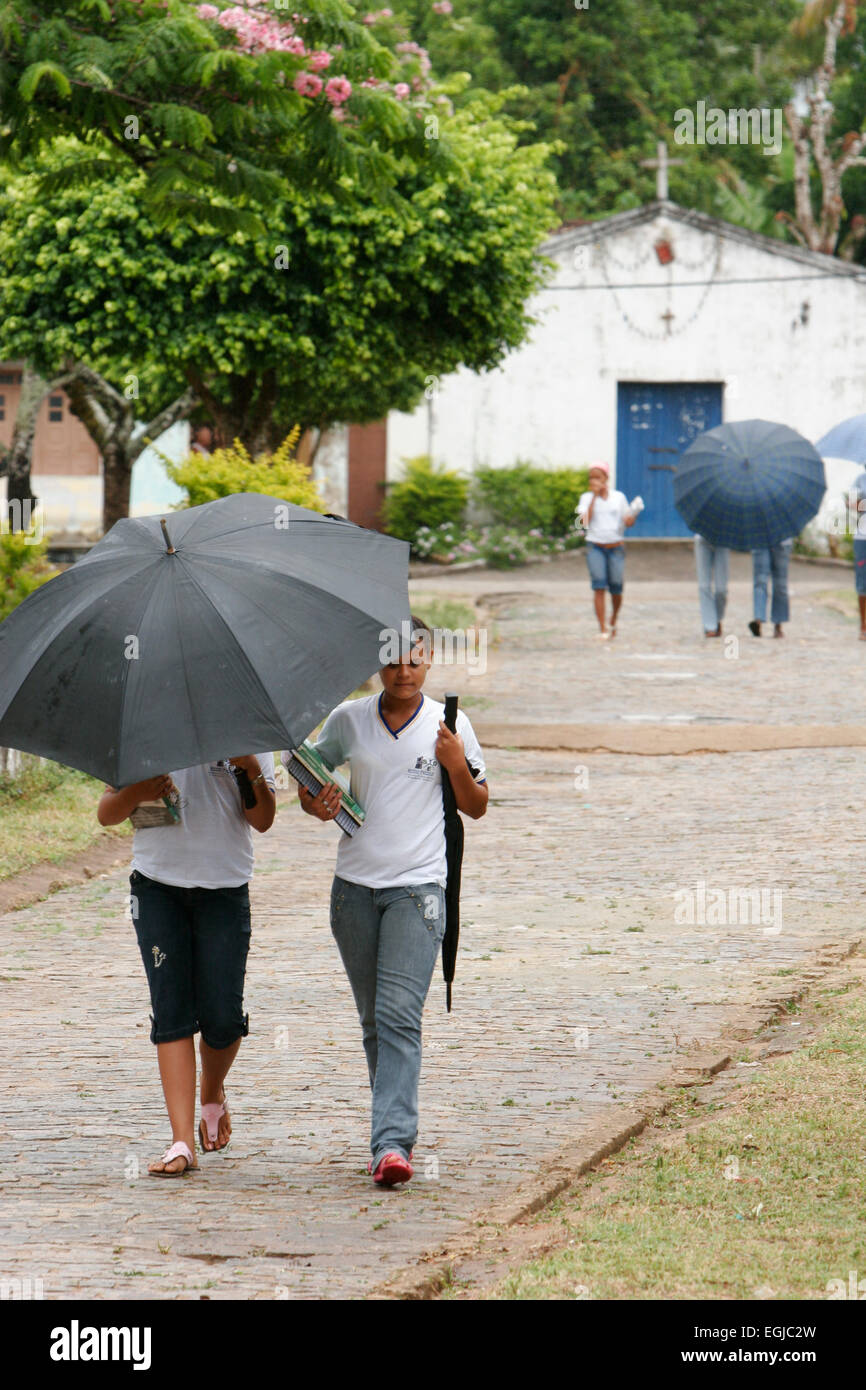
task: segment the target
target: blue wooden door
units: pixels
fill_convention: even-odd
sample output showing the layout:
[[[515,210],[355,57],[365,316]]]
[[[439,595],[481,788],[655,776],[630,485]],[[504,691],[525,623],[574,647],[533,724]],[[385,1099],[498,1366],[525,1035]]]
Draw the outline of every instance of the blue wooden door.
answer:
[[[673,480],[679,456],[697,436],[722,422],[722,383],[618,383],[618,399],[616,485],[631,501],[638,493],[647,505],[631,535],[650,537],[685,537],[692,534],[673,505]]]

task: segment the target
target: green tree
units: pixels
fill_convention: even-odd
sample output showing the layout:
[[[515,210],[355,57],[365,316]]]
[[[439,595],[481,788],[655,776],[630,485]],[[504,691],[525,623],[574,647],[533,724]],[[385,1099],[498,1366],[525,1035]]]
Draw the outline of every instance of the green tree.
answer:
[[[530,122],[536,138],[561,142],[555,161],[560,191],[559,207],[562,218],[594,218],[645,203],[655,196],[655,175],[639,161],[654,154],[657,140],[672,142],[677,109],[694,107],[699,98],[724,109],[759,106],[782,107],[790,96],[791,59],[785,44],[788,23],[800,10],[798,0],[781,0],[771,7],[755,7],[751,0],[735,0],[713,6],[663,0],[618,0],[577,9],[573,0],[454,0],[450,13],[442,13],[426,0],[398,0],[392,24],[402,24],[426,45],[439,78],[461,69],[472,73],[472,85],[499,90],[520,83],[525,91],[510,98],[507,111]],[[732,170],[744,178],[764,179],[769,162],[755,146],[676,149],[684,164],[671,170],[670,197],[713,213],[718,175]]]
[[[225,440],[239,438],[254,455],[277,444],[296,422],[305,428],[381,418],[390,408],[409,409],[438,378],[463,364],[476,370],[494,366],[524,338],[532,322],[525,303],[546,274],[535,249],[551,223],[554,188],[543,145],[518,147],[519,129],[497,115],[498,100],[476,98],[451,115],[443,104],[436,128],[451,150],[446,166],[403,158],[396,208],[350,176],[342,177],[338,196],[322,192],[258,209],[269,230],[264,237],[245,229],[225,235],[184,223],[157,229],[141,206],[146,174],[107,177],[95,189],[61,188],[40,198],[35,174],[12,179],[0,196],[0,354],[25,358],[47,377],[84,363],[69,389],[74,409],[97,439],[97,416],[104,426],[100,447],[115,439],[111,467],[120,481],[106,502],[105,526],[124,514],[134,441],[128,426],[133,413],[158,423],[189,408],[192,393],[205,404]]]
[[[6,0],[0,12],[0,160],[32,162],[60,136],[73,136],[83,143],[62,169],[54,166],[45,186],[84,181],[92,185],[126,168],[141,171],[138,196],[153,218],[165,224],[184,218],[227,231],[239,227],[263,230],[255,209],[294,187],[332,186],[345,175],[383,190],[393,183],[406,150],[436,160],[443,151],[425,141],[411,106],[395,98],[390,81],[399,75],[399,62],[358,19],[346,0],[309,0],[296,23],[275,1],[254,0],[240,7],[195,6],[188,0]],[[314,55],[327,51],[331,75],[343,83],[343,91],[323,84]]]

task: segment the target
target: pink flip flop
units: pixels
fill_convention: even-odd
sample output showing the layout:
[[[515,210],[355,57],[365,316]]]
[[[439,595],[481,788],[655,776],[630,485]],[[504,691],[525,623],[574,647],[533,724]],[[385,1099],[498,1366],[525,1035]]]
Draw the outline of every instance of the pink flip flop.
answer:
[[[200,1146],[203,1153],[209,1153],[217,1151],[218,1130],[219,1120],[228,1113],[226,1095],[224,1091],[222,1102],[202,1104],[201,1109],[201,1117],[198,1130]],[[204,1141],[203,1126],[206,1131],[208,1141],[213,1144],[215,1148],[207,1148]],[[220,1148],[226,1148],[230,1140]]]
[[[162,1178],[174,1178],[185,1177],[188,1173],[198,1170],[194,1155],[184,1141],[177,1141],[167,1149],[160,1161],[165,1164],[171,1162],[178,1157],[183,1157],[186,1163],[186,1167],[180,1170],[170,1171],[164,1170],[148,1170],[150,1176]]]

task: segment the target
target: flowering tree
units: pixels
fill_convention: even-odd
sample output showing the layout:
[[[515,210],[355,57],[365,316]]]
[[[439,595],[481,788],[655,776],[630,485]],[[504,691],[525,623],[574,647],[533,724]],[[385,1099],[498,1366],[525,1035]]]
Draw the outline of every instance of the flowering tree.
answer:
[[[408,409],[443,375],[463,363],[476,370],[494,366],[524,338],[532,321],[525,303],[544,275],[536,247],[552,221],[554,188],[543,147],[517,148],[517,134],[498,116],[492,99],[441,117],[441,134],[451,149],[443,173],[434,175],[427,161],[404,161],[393,204],[345,178],[338,191],[255,209],[269,228],[266,237],[239,230],[228,236],[179,222],[174,228],[156,229],[141,209],[145,174],[115,175],[95,188],[60,188],[42,199],[34,195],[38,174],[10,181],[0,198],[0,352],[30,360],[46,377],[87,363],[68,390],[75,408],[119,480],[106,489],[106,526],[124,512],[136,442],[129,429],[133,416],[157,422],[189,409],[188,390],[204,403],[226,441],[239,438],[254,455],[277,444],[293,423],[319,430],[335,422],[376,420],[393,408]]]
[[[134,165],[144,176],[141,196],[151,216],[165,226],[183,217],[222,230],[262,230],[258,209],[295,187],[331,186],[342,177],[360,178],[381,192],[395,181],[404,152],[440,159],[395,93],[401,70],[400,59],[378,40],[344,0],[308,0],[303,14],[281,15],[280,0],[220,7],[181,0],[7,0],[0,25],[0,160],[27,161],[64,134],[80,141],[75,159],[45,178],[44,189],[97,180]]]

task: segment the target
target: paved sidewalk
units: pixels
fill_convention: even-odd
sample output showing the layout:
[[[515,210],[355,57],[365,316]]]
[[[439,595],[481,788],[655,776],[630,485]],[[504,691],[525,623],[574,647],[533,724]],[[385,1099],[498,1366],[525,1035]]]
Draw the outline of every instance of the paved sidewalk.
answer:
[[[366,1179],[368,1100],[360,1032],[326,919],[336,831],[304,817],[286,793],[273,831],[259,841],[247,999],[252,1028],[229,1082],[236,1136],[225,1154],[200,1157],[201,1171],[180,1183],[149,1179],[145,1169],[167,1138],[147,1015],[145,982],[125,909],[121,870],[0,920],[0,972],[6,1025],[0,1147],[4,1185],[2,1277],[41,1278],[45,1297],[247,1298],[362,1296],[535,1174],[545,1157],[580,1139],[665,1077],[692,1050],[726,1034],[736,1061],[737,1036],[862,935],[864,889],[854,869],[859,849],[858,749],[818,747],[678,756],[511,750],[504,741],[488,753],[493,803],[485,820],[467,825],[463,938],[451,1017],[438,978],[428,1002],[416,1180],[406,1189],[383,1194]],[[818,603],[815,594],[849,584],[846,574],[795,567],[794,620],[784,643],[742,637],[736,658],[701,638],[693,584],[649,579],[629,586],[616,644],[595,643],[585,572],[580,558],[505,575],[472,572],[416,582],[417,595],[489,597],[498,636],[484,677],[434,670],[431,691],[456,685],[476,725],[569,721],[645,726],[672,721],[822,725],[858,722],[865,648],[850,620]],[[709,894],[765,891],[763,920],[707,924]],[[732,617],[749,617],[744,579],[732,585]]]

